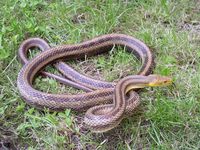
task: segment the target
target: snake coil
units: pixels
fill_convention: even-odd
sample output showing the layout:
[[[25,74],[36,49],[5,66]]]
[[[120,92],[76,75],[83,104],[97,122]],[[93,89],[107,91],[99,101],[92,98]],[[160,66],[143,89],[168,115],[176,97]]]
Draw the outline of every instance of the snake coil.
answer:
[[[69,108],[77,110],[84,108],[92,107],[86,112],[85,118],[85,122],[92,131],[97,132],[103,132],[111,129],[121,122],[124,115],[130,113],[139,103],[139,97],[137,93],[131,90],[145,84],[149,83],[151,77],[147,78],[153,69],[154,63],[153,55],[147,46],[142,42],[130,36],[119,34],[109,34],[107,35],[103,35],[79,44],[58,46],[51,48],[49,46],[45,41],[39,38],[31,38],[23,42],[19,48],[18,55],[22,63],[24,64],[18,75],[17,84],[19,91],[23,99],[29,104],[38,108],[42,108],[46,107],[52,110],[63,110]],[[141,68],[138,74],[136,75],[126,77],[120,80],[117,84],[93,79],[85,75],[79,73],[67,65],[66,63],[62,62],[62,59],[69,60],[86,57],[84,55],[91,56],[103,53],[111,50],[114,46],[121,46],[126,48],[130,52],[136,56],[141,60],[142,64]],[[86,93],[75,95],[58,94],[44,93],[33,88],[32,84],[34,79],[38,73],[48,76],[57,80],[62,83],[84,90]],[[41,70],[46,66],[52,63],[61,72],[63,76],[56,75]],[[27,59],[27,51],[33,47],[38,47],[43,51],[34,58],[30,60]],[[126,94],[128,91],[130,96],[127,98]],[[98,105],[103,104],[105,105]]]

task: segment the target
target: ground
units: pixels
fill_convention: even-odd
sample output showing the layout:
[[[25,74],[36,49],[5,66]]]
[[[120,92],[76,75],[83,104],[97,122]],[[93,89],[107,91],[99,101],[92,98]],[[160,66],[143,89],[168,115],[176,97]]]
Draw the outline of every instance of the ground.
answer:
[[[118,149],[179,149],[196,150],[200,148],[200,63],[200,0],[139,0],[124,0],[120,1],[114,0],[98,0],[94,1],[90,0],[76,0],[72,1],[68,0],[19,0],[15,1],[11,0],[0,1],[0,90],[0,149],[14,149],[18,148],[25,149]],[[43,38],[53,47],[57,45],[77,43],[90,39],[96,36],[110,33],[121,33],[133,36],[144,42],[151,49],[155,56],[156,65],[154,73],[173,77],[174,85],[162,88],[147,88],[140,93],[141,103],[132,116],[123,120],[119,127],[107,133],[101,134],[93,134],[84,127],[82,120],[84,113],[80,113],[69,110],[62,112],[50,112],[47,110],[42,111],[28,105],[21,99],[16,86],[16,81],[17,75],[22,65],[18,62],[17,55],[17,51],[21,42],[30,37],[39,37]],[[129,74],[135,74],[139,68],[139,62],[129,54],[120,49],[115,52],[93,58],[88,58],[71,62],[67,62],[79,71],[99,79],[110,81],[116,80]],[[56,93],[76,93],[80,91],[61,85],[52,79],[39,77],[35,83],[35,87],[41,90]],[[55,72],[57,71],[49,67],[48,70]],[[36,53],[32,53],[32,57]]]

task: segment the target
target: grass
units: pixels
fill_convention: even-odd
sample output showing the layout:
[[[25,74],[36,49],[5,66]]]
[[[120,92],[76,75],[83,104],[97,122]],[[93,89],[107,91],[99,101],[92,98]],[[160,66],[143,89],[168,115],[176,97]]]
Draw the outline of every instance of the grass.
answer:
[[[90,1],[82,0],[66,1],[68,0],[56,1],[52,1],[33,0],[35,1],[21,0],[16,1],[10,0],[0,2],[0,94],[0,148],[21,149],[128,149],[175,149],[196,150],[200,148],[200,96],[199,92],[200,86],[200,46],[199,42],[200,36],[200,2],[197,0],[192,1],[186,0],[174,1],[160,0],[122,1],[110,0],[106,1],[102,0]],[[123,120],[120,126],[110,132],[102,134],[93,134],[86,129],[83,125],[82,119],[84,114],[68,110],[61,112],[50,112],[47,110],[41,111],[28,105],[21,99],[16,86],[16,78],[21,66],[17,59],[17,50],[21,42],[28,37],[40,37],[46,39],[51,46],[63,44],[76,43],[107,33],[122,33],[131,35],[145,42],[150,48],[156,56],[156,67],[154,72],[157,74],[168,75],[172,76],[175,82],[174,86],[163,88],[147,88],[144,92],[140,93],[142,102],[133,115],[133,116]],[[116,80],[121,77],[136,73],[139,67],[139,63],[129,54],[120,49],[108,56],[102,56],[69,62],[75,69],[84,72],[98,79],[104,79],[110,81]],[[39,77],[36,81],[35,85],[38,89],[55,93],[74,93],[81,92],[72,88],[61,85],[51,79]],[[48,70],[52,72],[57,72],[49,66]]]

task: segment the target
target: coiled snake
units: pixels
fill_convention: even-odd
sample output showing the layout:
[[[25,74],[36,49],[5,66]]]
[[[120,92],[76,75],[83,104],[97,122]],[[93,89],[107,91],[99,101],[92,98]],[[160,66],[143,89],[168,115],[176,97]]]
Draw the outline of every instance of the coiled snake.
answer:
[[[94,132],[104,132],[113,128],[119,124],[125,115],[131,113],[140,101],[137,93],[132,90],[135,89],[151,86],[159,86],[171,84],[171,78],[157,75],[148,75],[152,72],[154,61],[152,54],[148,47],[140,41],[130,36],[119,34],[109,34],[107,35],[100,36],[82,43],[73,45],[66,45],[50,48],[48,44],[44,40],[37,38],[32,38],[23,42],[20,47],[18,53],[19,57],[24,65],[18,74],[17,85],[22,98],[29,104],[39,108],[48,108],[52,110],[63,110],[69,108],[77,110],[90,107],[86,112],[84,120],[87,126]],[[142,67],[137,75],[128,76],[120,80],[117,84],[93,79],[79,73],[60,60],[64,59],[68,60],[80,58],[84,58],[86,56],[91,56],[103,53],[111,50],[114,46],[121,46],[126,48],[130,52],[137,56],[142,61]],[[34,79],[39,72],[47,76],[54,78],[60,82],[84,90],[86,93],[75,95],[60,94],[44,93],[33,88],[32,84]],[[52,63],[66,78],[46,72],[41,70],[46,66]],[[29,61],[27,59],[27,51],[32,47],[38,47],[44,52],[42,52],[34,58]]]

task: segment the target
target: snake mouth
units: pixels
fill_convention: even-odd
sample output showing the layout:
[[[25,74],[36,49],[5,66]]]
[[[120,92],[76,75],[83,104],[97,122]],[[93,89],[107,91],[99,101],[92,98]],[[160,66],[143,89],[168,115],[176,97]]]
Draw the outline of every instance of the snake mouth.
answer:
[[[159,87],[171,85],[173,83],[172,78],[164,76],[155,76],[155,78],[150,82],[149,82],[148,86],[151,87],[156,87],[161,86]]]
[[[169,81],[165,81],[160,83],[161,82],[157,83],[149,83],[148,86],[150,87],[154,87],[161,86],[159,87],[167,86],[172,84],[172,81],[170,79]]]
[[[151,83],[150,82],[149,87],[161,87],[168,86],[172,84],[172,82],[168,81],[167,82],[155,84],[156,83]]]

